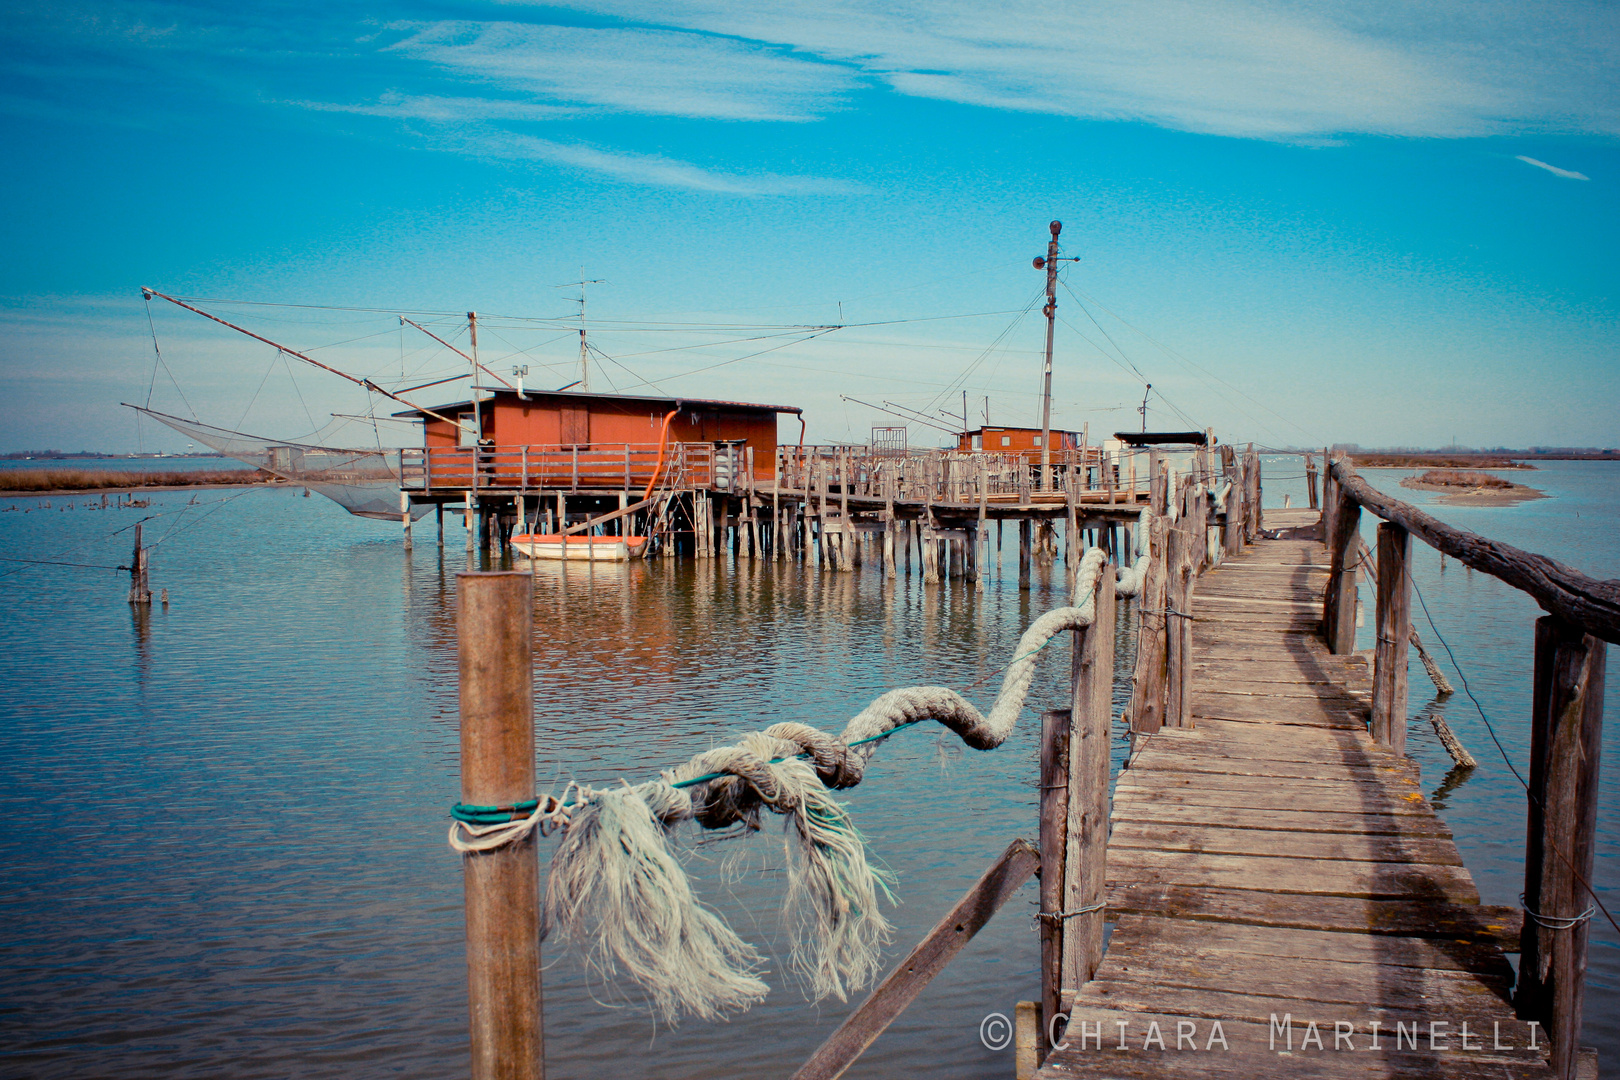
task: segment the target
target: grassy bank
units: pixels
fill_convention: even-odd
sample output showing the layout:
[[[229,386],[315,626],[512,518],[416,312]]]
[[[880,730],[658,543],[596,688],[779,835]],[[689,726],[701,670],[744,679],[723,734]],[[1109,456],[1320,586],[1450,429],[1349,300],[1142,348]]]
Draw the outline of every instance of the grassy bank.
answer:
[[[1505,457],[1467,454],[1379,453],[1358,453],[1351,455],[1352,464],[1358,468],[1491,469],[1534,469],[1533,465]]]
[[[119,470],[77,469],[0,469],[0,491],[81,491],[159,487],[180,487],[206,485],[237,485],[269,482],[271,475],[260,470],[234,469],[136,472]]]
[[[1511,482],[1485,472],[1441,469],[1431,469],[1414,478],[1418,483],[1440,487],[1452,487],[1464,489],[1510,489],[1516,485]]]

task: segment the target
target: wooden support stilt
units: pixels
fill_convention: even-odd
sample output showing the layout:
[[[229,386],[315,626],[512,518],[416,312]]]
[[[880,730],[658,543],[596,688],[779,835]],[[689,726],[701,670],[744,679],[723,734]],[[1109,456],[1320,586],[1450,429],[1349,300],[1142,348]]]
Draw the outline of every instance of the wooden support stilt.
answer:
[[[1068,814],[1062,911],[1073,913],[1064,919],[1062,981],[1062,998],[1071,998],[1076,989],[1093,978],[1103,956],[1105,913],[1102,907],[1106,891],[1106,856],[1109,827],[1113,680],[1115,647],[1116,567],[1105,564],[1095,588],[1096,618],[1091,626],[1076,633],[1071,666],[1072,687]]]
[[[1033,521],[1028,518],[1021,518],[1018,523],[1019,557],[1018,569],[1020,589],[1028,589],[1030,585],[1033,535]]]
[[[540,974],[538,853],[534,832],[497,850],[463,855],[472,1077],[476,1080],[544,1080]],[[532,668],[532,576],[525,573],[458,574],[458,646],[460,670],[461,758],[461,803],[497,807],[535,798],[535,747]]]
[[[1384,522],[1377,529],[1376,627],[1370,733],[1377,742],[1389,746],[1394,753],[1403,757],[1406,740],[1408,691],[1408,646],[1412,631],[1410,615],[1410,570],[1411,548],[1410,534],[1400,525]]]
[[[1347,654],[1355,650],[1356,588],[1360,545],[1359,526],[1361,507],[1335,485],[1335,504],[1333,516],[1333,531],[1327,535],[1331,561],[1329,578],[1324,592],[1322,625],[1330,651],[1335,654]]]
[[[1192,726],[1188,691],[1192,668],[1192,633],[1191,604],[1194,580],[1195,539],[1191,532],[1182,528],[1172,528],[1167,531],[1165,580],[1166,584],[1164,629],[1166,648],[1166,688],[1163,726],[1183,728]]]
[[[1060,1011],[1063,968],[1064,908],[1066,852],[1070,807],[1071,712],[1066,709],[1042,713],[1039,759],[1039,841],[1040,861],[1039,914],[1041,1017],[1054,1018]],[[1044,1059],[1051,1046],[1047,1031],[1039,1031],[1037,1039],[1037,1062]]]
[[[1535,661],[1528,798],[1529,802],[1521,957],[1515,1002],[1520,1018],[1538,1021],[1547,1031],[1552,1073],[1561,1080],[1574,1080],[1576,1071],[1593,900],[1586,887],[1593,877],[1605,675],[1606,647],[1602,641],[1548,615],[1535,623]]]
[[[1152,520],[1148,537],[1149,560],[1144,584],[1138,599],[1140,613],[1136,664],[1133,679],[1131,726],[1133,731],[1151,733],[1158,731],[1164,722],[1167,651],[1167,618],[1165,614],[1167,583],[1166,559],[1168,524],[1163,517],[1156,516]]]
[[[152,599],[149,580],[148,550],[142,543],[142,523],[137,522],[134,527],[133,549],[130,569],[131,575],[131,586],[128,598],[128,603],[140,606],[150,606]]]

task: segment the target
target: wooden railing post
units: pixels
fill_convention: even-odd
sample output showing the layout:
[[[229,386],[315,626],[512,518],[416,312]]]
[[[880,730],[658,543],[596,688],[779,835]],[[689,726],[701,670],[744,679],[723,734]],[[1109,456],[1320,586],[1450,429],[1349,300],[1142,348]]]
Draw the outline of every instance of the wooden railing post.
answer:
[[[535,745],[532,673],[532,576],[525,572],[458,573],[458,640],[460,695],[461,802],[468,805],[507,806],[535,798]],[[537,837],[532,833],[492,851],[463,854],[472,1080],[544,1080],[540,971]]]
[[[1593,873],[1606,650],[1604,642],[1554,617],[1545,616],[1536,621],[1528,821],[1521,958],[1516,1003],[1520,1018],[1537,1021],[1547,1030],[1553,1074],[1561,1080],[1574,1078],[1580,1031],[1591,907],[1587,888]]]
[[[1309,509],[1319,509],[1317,469],[1313,455],[1307,452],[1304,457]]]
[[[1360,507],[1335,484],[1331,534],[1327,536],[1331,561],[1329,578],[1324,593],[1323,628],[1330,651],[1335,654],[1347,654],[1355,650],[1355,616]]]
[[[1091,626],[1077,633],[1073,658],[1068,813],[1062,910],[1075,913],[1064,920],[1061,996],[1068,999],[1082,985],[1093,978],[1102,959],[1105,912],[1101,906],[1105,895],[1111,761],[1112,701],[1115,637],[1115,566],[1104,565],[1095,588],[1096,618]]]
[[[1165,567],[1164,631],[1166,663],[1166,685],[1163,727],[1191,727],[1190,706],[1187,697],[1192,665],[1192,621],[1190,617],[1196,546],[1192,532],[1182,528],[1172,528],[1167,531]]]
[[[1054,710],[1042,714],[1040,757],[1039,847],[1040,855],[1039,912],[1041,1017],[1052,1018],[1060,1011],[1063,965],[1065,875],[1071,790],[1071,710]],[[1037,1040],[1037,1057],[1043,1060],[1051,1046],[1044,1029]]]
[[[1390,747],[1396,755],[1403,756],[1406,738],[1408,689],[1407,677],[1409,640],[1411,633],[1410,605],[1411,575],[1410,571],[1411,539],[1407,530],[1396,524],[1384,522],[1377,529],[1376,636],[1371,714],[1371,733],[1375,741]]]
[[[1168,524],[1162,516],[1155,516],[1151,522],[1145,542],[1149,556],[1144,583],[1139,595],[1139,619],[1137,653],[1131,705],[1131,727],[1133,731],[1151,733],[1159,730],[1164,721],[1167,640],[1166,593],[1166,559]]]

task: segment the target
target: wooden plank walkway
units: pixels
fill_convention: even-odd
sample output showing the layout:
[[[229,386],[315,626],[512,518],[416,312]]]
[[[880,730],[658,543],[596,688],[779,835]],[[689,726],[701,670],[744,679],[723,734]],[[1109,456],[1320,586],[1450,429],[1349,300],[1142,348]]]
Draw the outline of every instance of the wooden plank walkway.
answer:
[[[1167,729],[1142,741],[1116,786],[1107,859],[1112,936],[1097,977],[1074,994],[1066,1049],[1053,1051],[1038,1077],[1550,1077],[1508,1000],[1513,973],[1500,946],[1518,947],[1518,910],[1484,906],[1450,836],[1422,794],[1416,765],[1381,748],[1366,733],[1371,677],[1363,657],[1329,655],[1318,630],[1328,558],[1320,541],[1263,539],[1199,578],[1195,593],[1192,729]],[[1267,511],[1268,527],[1308,524],[1316,512]]]

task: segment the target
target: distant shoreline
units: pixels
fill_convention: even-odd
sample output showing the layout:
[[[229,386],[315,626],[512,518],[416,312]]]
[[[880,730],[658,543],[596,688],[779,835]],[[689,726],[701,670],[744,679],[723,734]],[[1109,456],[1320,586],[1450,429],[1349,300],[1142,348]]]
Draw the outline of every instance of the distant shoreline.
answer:
[[[1454,505],[1493,506],[1511,506],[1524,501],[1549,497],[1540,490],[1481,472],[1432,469],[1422,475],[1400,479],[1400,485],[1409,489],[1444,492],[1438,502]]]

